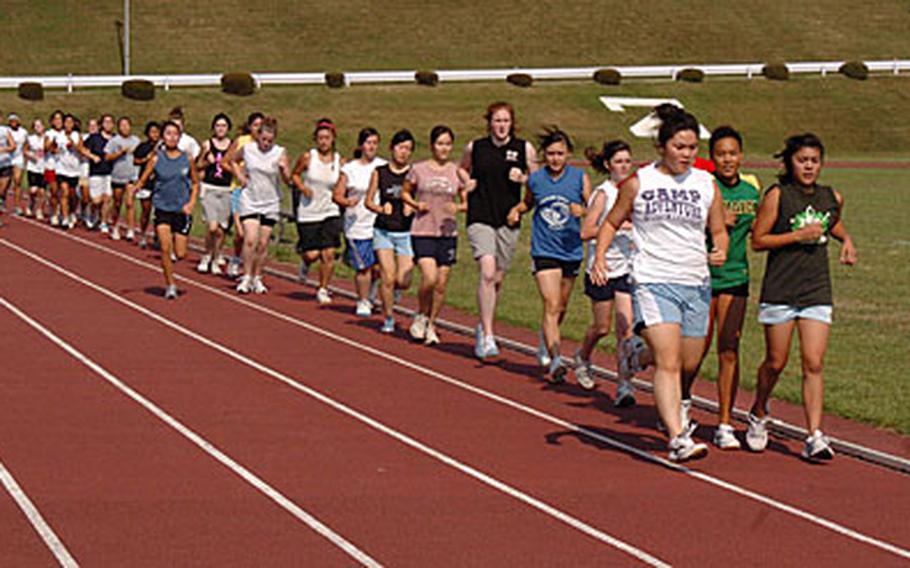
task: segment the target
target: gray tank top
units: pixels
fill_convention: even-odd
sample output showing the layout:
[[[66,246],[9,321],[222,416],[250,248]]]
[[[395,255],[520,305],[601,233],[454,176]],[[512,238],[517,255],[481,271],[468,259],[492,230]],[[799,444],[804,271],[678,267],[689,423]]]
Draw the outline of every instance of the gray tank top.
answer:
[[[242,189],[240,200],[240,215],[257,214],[275,215],[280,213],[281,195],[281,186],[279,160],[284,152],[284,148],[276,144],[267,152],[263,153],[256,142],[243,146],[243,159],[247,177],[247,186]]]

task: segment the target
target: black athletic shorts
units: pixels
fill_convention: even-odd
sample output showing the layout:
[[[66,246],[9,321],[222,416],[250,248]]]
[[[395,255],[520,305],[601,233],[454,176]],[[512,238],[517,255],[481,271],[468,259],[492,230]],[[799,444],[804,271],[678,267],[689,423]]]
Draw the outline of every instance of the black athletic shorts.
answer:
[[[299,240],[297,246],[298,253],[301,253],[314,250],[333,249],[338,249],[341,244],[341,234],[343,226],[343,222],[341,216],[335,216],[320,221],[308,222],[298,222],[297,227]]]
[[[591,279],[589,274],[586,274],[584,280],[584,289],[585,293],[592,301],[597,302],[610,301],[614,300],[616,293],[623,293],[631,295],[632,291],[632,287],[629,274],[618,277],[609,279],[606,285],[600,286],[594,283]]]
[[[261,226],[270,227],[274,227],[278,221],[275,217],[271,217],[267,215],[259,213],[255,213],[244,215],[239,217],[241,224],[245,221],[254,219],[259,221]]]
[[[566,261],[548,257],[532,257],[532,273],[535,274],[540,271],[554,269],[561,269],[563,278],[575,277],[579,274],[581,261]]]
[[[0,168],[0,178],[2,178],[11,177],[13,172],[13,168],[10,164],[10,166],[7,166]]]
[[[79,186],[79,178],[75,176],[68,176],[57,174],[57,179],[58,187],[64,183],[65,183],[72,189],[77,189]]]
[[[187,236],[189,235],[192,225],[192,216],[186,214],[181,211],[179,212],[162,211],[156,209],[154,213],[154,223],[155,227],[162,225],[168,225],[172,233]]]
[[[128,183],[120,182],[111,182],[111,188],[114,190],[125,190]]]
[[[711,297],[716,297],[722,294],[731,295],[735,297],[749,297],[749,283],[748,282],[736,286],[719,289],[712,289]]]
[[[46,188],[46,182],[45,177],[43,173],[38,173],[29,171],[27,174],[28,186],[31,188]]]
[[[415,261],[424,258],[433,258],[438,266],[451,266],[456,264],[457,237],[445,237],[413,236],[412,234],[411,240]]]

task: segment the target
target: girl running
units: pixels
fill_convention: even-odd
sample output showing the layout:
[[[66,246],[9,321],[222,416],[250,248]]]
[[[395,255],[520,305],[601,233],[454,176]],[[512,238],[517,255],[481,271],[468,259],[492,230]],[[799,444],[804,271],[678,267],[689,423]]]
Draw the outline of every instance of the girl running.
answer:
[[[16,150],[16,145],[10,129],[8,126],[0,124],[0,213],[6,210],[7,193],[13,177],[13,156]]]
[[[27,143],[28,132],[21,124],[19,116],[14,113],[10,113],[7,117],[8,128],[15,147],[11,158],[12,168],[12,177],[11,181],[14,193],[14,210],[16,215],[22,215],[26,213],[25,208],[23,208],[22,189],[23,174],[25,170],[25,164],[24,149]]]
[[[126,240],[132,242],[135,237],[135,204],[134,199],[135,185],[138,175],[134,162],[133,153],[140,143],[140,139],[132,133],[132,123],[129,117],[124,116],[117,120],[117,134],[112,137],[106,149],[106,160],[112,163],[111,182],[113,191],[112,206],[112,217],[111,240],[119,240],[120,236],[119,223],[121,209],[125,197],[126,223],[127,227]]]
[[[34,215],[37,220],[44,221],[44,206],[46,182],[44,178],[45,164],[45,128],[43,122],[39,119],[35,119],[32,124],[32,133],[28,136],[24,151],[24,155],[26,162],[27,181],[29,190],[29,201],[25,211],[27,216]]]
[[[141,186],[137,180],[135,197],[140,203],[140,213],[138,246],[144,250],[148,245],[147,237],[151,214],[152,205],[151,198],[155,180],[153,174]],[[148,163],[153,159],[161,137],[161,126],[156,122],[148,122],[145,127],[144,132],[146,140],[139,144],[133,154],[134,165],[143,171]]]
[[[66,114],[63,121],[63,131],[58,134],[56,141],[58,152],[56,166],[56,174],[58,183],[60,211],[61,215],[59,222],[62,227],[72,229],[76,225],[75,206],[76,191],[78,187],[81,170],[82,138],[79,132],[75,130],[75,117],[70,114]]]
[[[374,170],[387,162],[377,156],[380,137],[378,131],[369,127],[361,130],[358,135],[358,146],[354,154],[355,159],[344,164],[334,190],[333,201],[344,209],[344,229],[349,263],[356,272],[355,279],[355,286],[358,299],[356,305],[355,314],[360,317],[369,317],[372,312],[372,304],[369,298],[371,285],[378,276],[374,274],[376,262],[373,250],[373,226],[376,216],[366,205],[366,195]]]
[[[769,421],[769,398],[787,362],[794,329],[798,332],[803,376],[802,394],[809,436],[805,441],[802,457],[808,460],[831,460],[834,453],[821,429],[823,406],[823,360],[827,347],[832,314],[832,298],[827,246],[829,235],[841,241],[840,262],[847,265],[856,264],[856,251],[842,219],[843,197],[833,189],[818,183],[824,160],[824,146],[817,136],[807,133],[787,138],[784,150],[775,156],[781,160],[783,169],[777,183],[768,189],[761,201],[753,229],[752,246],[755,251],[769,251],[761,293],[758,319],[765,327],[766,354],[758,372],[755,401],[750,412],[746,441],[751,451],[763,451],[767,444],[767,425]]]
[[[104,234],[108,234],[110,230],[108,222],[110,215],[110,205],[112,193],[111,179],[112,163],[106,157],[106,149],[113,134],[114,124],[112,115],[102,115],[101,120],[101,130],[90,134],[84,141],[84,149],[89,162],[89,187],[90,209],[87,213],[85,221],[88,229],[94,228],[96,221],[100,222],[100,231]]]
[[[568,135],[554,126],[540,136],[540,150],[544,155],[545,167],[529,175],[524,200],[512,208],[509,214],[511,224],[516,225],[523,214],[535,208],[532,227],[531,254],[535,279],[543,302],[542,343],[538,351],[538,359],[542,366],[547,366],[550,383],[562,383],[567,369],[559,354],[560,326],[565,315],[569,298],[583,258],[580,221],[592,191],[590,181],[586,173],[568,163],[574,147]]]
[[[75,130],[79,132],[82,140],[82,147],[79,158],[80,162],[80,174],[75,199],[77,204],[74,209],[78,208],[79,211],[78,218],[88,227],[91,211],[90,184],[89,180],[90,174],[90,160],[85,152],[85,143],[90,136],[99,132],[99,122],[95,119],[89,119],[85,131],[81,126],[81,122],[77,117],[76,122]]]
[[[212,120],[212,137],[204,143],[196,166],[204,172],[201,187],[201,198],[206,226],[205,251],[196,269],[202,273],[210,272],[214,275],[221,274],[221,268],[219,264],[220,254],[226,230],[231,226],[231,184],[234,176],[224,167],[226,154],[232,142],[228,135],[232,126],[230,118],[225,113],[219,113]]]
[[[343,161],[339,153],[335,150],[336,130],[331,120],[325,118],[318,120],[313,135],[315,148],[301,154],[294,167],[293,176],[294,187],[300,193],[296,209],[298,240],[297,249],[302,258],[299,277],[304,282],[310,267],[315,262],[320,261],[319,284],[316,296],[317,302],[321,305],[332,303],[328,288],[334,268],[335,252],[340,245],[340,235],[342,227],[341,213],[338,206],[333,200],[333,190],[339,178]]]
[[[477,298],[480,317],[475,336],[475,356],[480,359],[498,356],[499,350],[495,341],[494,328],[495,313],[505,274],[511,264],[520,232],[520,226],[508,224],[508,215],[511,209],[521,201],[521,187],[526,182],[528,174],[537,170],[536,151],[531,143],[516,137],[514,110],[510,103],[497,102],[488,106],[485,114],[488,136],[468,143],[463,154],[461,165],[476,182],[476,187],[468,194],[467,233],[479,271]]]
[[[390,162],[377,168],[372,174],[365,202],[366,207],[376,214],[373,232],[373,246],[381,271],[381,285],[380,294],[384,318],[381,333],[393,333],[396,328],[393,313],[396,294],[410,287],[413,267],[413,251],[410,232],[413,219],[413,210],[403,202],[402,190],[406,177],[410,170],[410,159],[416,142],[409,130],[400,130],[393,135],[390,145]]]
[[[277,121],[271,117],[266,117],[259,127],[255,141],[238,149],[227,166],[238,179],[242,189],[240,199],[240,219],[244,233],[244,273],[236,289],[241,294],[252,292],[263,294],[268,291],[262,280],[262,270],[267,259],[269,239],[273,228],[280,218],[281,182],[290,183],[290,172],[287,154],[283,147],[274,143],[277,136]],[[237,164],[242,161],[243,167]]]
[[[725,224],[730,238],[727,259],[722,267],[710,266],[712,295],[707,336],[702,362],[709,349],[713,331],[717,330],[719,422],[713,440],[717,447],[724,450],[735,450],[741,447],[734,433],[731,416],[739,381],[739,345],[749,293],[749,266],[746,252],[748,236],[753,224],[759,200],[760,190],[754,177],[747,178],[739,172],[743,155],[742,136],[730,126],[721,126],[714,130],[709,142],[709,152],[715,166],[714,174],[724,202]],[[682,392],[682,406],[691,408],[691,387],[698,372],[683,377]]]
[[[419,307],[409,331],[413,339],[422,340],[429,346],[440,342],[435,323],[443,305],[450,271],[456,261],[457,231],[456,214],[467,210],[468,174],[449,159],[455,139],[451,128],[438,124],[431,131],[429,139],[433,158],[416,163],[408,172],[402,191],[402,200],[416,212],[411,229],[412,243],[416,259],[421,272],[421,281],[418,293]]]
[[[172,253],[178,259],[186,258],[188,237],[192,223],[192,212],[195,206],[199,190],[198,174],[189,156],[178,148],[181,129],[176,123],[169,121],[163,125],[162,136],[164,144],[153,153],[137,183],[137,187],[147,187],[153,175],[154,181],[152,199],[155,210],[155,227],[161,249],[161,263],[166,286],[164,295],[165,299],[176,299],[178,295],[173,269]]]
[[[608,213],[616,202],[619,193],[616,184],[627,178],[634,166],[629,145],[619,139],[604,144],[600,154],[589,148],[586,154],[594,169],[602,173],[609,174],[609,178],[596,188],[588,202],[588,210],[581,227],[582,240],[590,240],[588,247],[589,252],[584,284],[585,293],[591,300],[593,322],[587,329],[581,348],[575,353],[574,368],[577,381],[584,389],[593,389],[595,385],[591,372],[591,355],[598,341],[609,334],[615,306],[617,355],[620,351],[620,346],[632,336],[632,306],[630,272],[631,268],[632,245],[631,222],[624,222],[607,251],[606,261],[609,268],[609,280],[605,286],[596,285],[590,276],[594,263],[594,251],[597,244],[595,238]],[[629,370],[621,365],[614,405],[620,407],[632,406],[635,402]]]
[[[622,223],[631,217],[635,250],[632,263],[633,303],[636,330],[640,329],[655,359],[654,392],[656,406],[669,435],[669,460],[681,461],[701,456],[707,452],[707,446],[691,440],[691,430],[682,426],[680,397],[681,373],[693,373],[701,357],[707,332],[710,298],[708,263],[719,267],[725,262],[728,239],[725,227],[722,198],[711,174],[692,167],[698,148],[699,123],[689,112],[679,109],[662,120],[657,137],[658,161],[640,170],[620,185],[619,198],[599,230],[591,279],[598,285],[605,285],[610,281],[606,253]],[[709,253],[705,246],[705,227],[709,229],[715,248]]]
[[[56,109],[50,116],[49,120],[50,128],[46,131],[45,142],[45,177],[47,193],[50,203],[50,226],[57,226],[59,222],[60,207],[57,177],[57,163],[67,140],[62,136],[64,113]]]
[[[232,279],[239,277],[242,266],[243,238],[243,229],[239,217],[240,197],[242,189],[235,175],[231,182],[231,224],[234,229],[233,248],[233,255],[228,263],[227,276]],[[232,158],[233,154],[238,149],[253,141],[264,116],[261,112],[253,112],[248,117],[242,128],[242,132],[232,143],[228,151],[222,161],[229,162]]]

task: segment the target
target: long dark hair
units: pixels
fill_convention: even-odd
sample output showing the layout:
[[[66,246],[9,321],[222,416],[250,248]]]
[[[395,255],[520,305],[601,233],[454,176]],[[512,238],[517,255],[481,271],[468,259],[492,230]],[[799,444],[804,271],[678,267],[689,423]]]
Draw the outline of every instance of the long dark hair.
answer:
[[[824,160],[825,150],[824,146],[820,138],[816,135],[812,133],[805,133],[792,136],[786,139],[784,148],[773,156],[781,161],[783,169],[778,175],[778,179],[779,183],[784,184],[793,183],[794,177],[792,159],[795,154],[800,150],[804,148],[815,148],[819,150],[821,159]]]
[[[690,113],[681,108],[669,103],[664,103],[654,108],[654,112],[657,116],[661,123],[658,131],[658,135],[657,139],[660,146],[665,146],[669,140],[679,132],[690,130],[698,136],[699,132],[699,124],[697,119]]]
[[[605,142],[600,152],[597,152],[592,146],[585,149],[585,155],[591,164],[592,168],[601,173],[608,173],[608,168],[606,164],[610,161],[615,154],[622,151],[626,151],[631,153],[631,149],[628,143],[618,139]]]
[[[357,141],[357,148],[354,150],[353,155],[355,159],[360,159],[363,155],[362,145],[372,136],[380,137],[379,133],[374,127],[365,127],[359,131]]]

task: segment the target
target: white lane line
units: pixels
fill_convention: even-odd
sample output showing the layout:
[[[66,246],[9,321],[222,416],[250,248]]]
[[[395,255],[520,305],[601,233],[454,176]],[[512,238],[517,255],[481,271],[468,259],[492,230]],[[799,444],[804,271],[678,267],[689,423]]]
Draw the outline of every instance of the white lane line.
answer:
[[[199,281],[179,274],[174,274],[177,279],[202,290],[268,315],[322,336],[394,363],[531,416],[654,463],[684,474],[724,490],[760,503],[847,537],[910,560],[910,551],[890,543],[865,534],[823,517],[725,480],[677,464],[638,448],[535,408],[483,389],[419,364],[358,342],[349,338],[321,328],[294,317],[250,301],[235,294],[230,294]],[[160,273],[160,267],[71,234],[55,232],[48,228],[35,224],[40,228],[149,270]]]
[[[55,557],[60,565],[67,568],[77,568],[79,565],[53,530],[48,524],[25,492],[17,482],[4,464],[0,461],[0,481],[25,515],[32,526]]]
[[[160,315],[66,269],[61,266],[7,240],[0,238],[0,243],[17,252],[145,316],[256,370],[349,416],[394,439],[447,465],[593,538],[624,552],[646,564],[657,567],[666,567],[670,565],[642,550],[592,526],[524,492],[468,465],[346,405],[281,373]],[[151,404],[109,373],[29,318],[28,322],[78,359],[145,406]],[[181,433],[188,437],[193,436],[206,445],[197,444],[211,454],[214,449],[210,445],[181,425]],[[158,409],[155,414],[176,428],[177,421]],[[21,317],[28,318],[0,296],[0,303]]]
[[[229,469],[299,520],[363,565],[378,568],[381,564],[359,549],[274,488],[205,439],[133,389],[118,378],[0,295],[0,304],[45,337],[112,385]],[[50,532],[59,547],[63,548],[54,535]],[[39,527],[39,531],[45,538],[45,534]],[[50,531],[49,527],[44,525],[45,530]],[[56,548],[49,544],[56,554]]]

